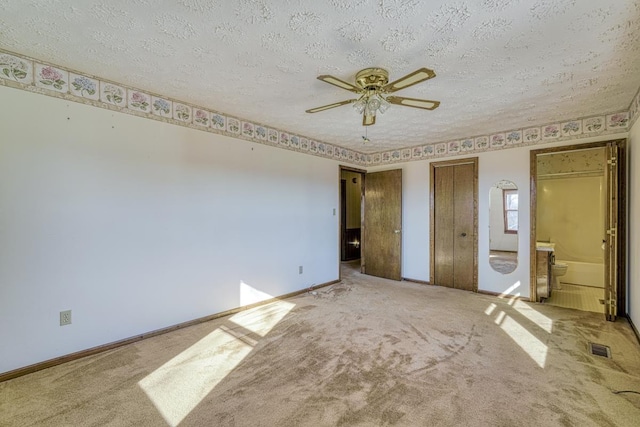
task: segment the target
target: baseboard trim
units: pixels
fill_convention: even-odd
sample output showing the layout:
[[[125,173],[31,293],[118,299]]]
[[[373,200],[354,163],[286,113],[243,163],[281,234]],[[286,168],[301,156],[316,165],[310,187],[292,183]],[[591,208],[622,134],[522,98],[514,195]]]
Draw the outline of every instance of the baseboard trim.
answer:
[[[402,280],[405,281],[421,284],[426,285],[432,285],[430,282],[416,279],[409,278],[403,277]]]
[[[640,344],[640,333],[633,322],[628,313],[626,316],[626,317],[637,339],[639,344]]]
[[[495,292],[491,291],[483,290],[477,290],[477,293],[487,295],[493,296],[501,298],[514,298],[514,297],[518,300],[525,301],[530,301],[530,298],[528,297],[515,296],[514,295]]]
[[[0,374],[0,382],[2,382],[36,372],[48,368],[127,345],[149,338],[227,316],[249,309],[274,302],[274,301],[291,298],[308,292],[340,282],[340,278],[335,280],[286,294],[256,303],[239,307],[181,323],[134,336],[102,345],[44,361]]]

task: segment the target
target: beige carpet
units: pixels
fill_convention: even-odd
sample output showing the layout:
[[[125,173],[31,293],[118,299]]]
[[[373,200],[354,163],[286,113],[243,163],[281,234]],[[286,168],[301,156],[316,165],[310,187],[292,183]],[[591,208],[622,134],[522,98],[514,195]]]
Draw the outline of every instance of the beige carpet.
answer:
[[[0,426],[10,426],[380,426],[638,426],[640,422],[640,395],[629,393],[613,394],[617,390],[640,390],[640,348],[626,321],[605,322],[602,315],[430,286],[372,278],[347,270],[341,283],[306,294],[52,368],[0,384]],[[611,346],[612,359],[590,355],[586,349],[589,341]]]

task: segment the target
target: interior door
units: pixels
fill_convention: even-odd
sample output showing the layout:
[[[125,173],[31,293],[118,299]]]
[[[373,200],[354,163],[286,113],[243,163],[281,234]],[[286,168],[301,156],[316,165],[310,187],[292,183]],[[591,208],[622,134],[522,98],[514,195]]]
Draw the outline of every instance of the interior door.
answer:
[[[366,174],[362,236],[363,240],[362,249],[362,273],[395,280],[401,280],[402,209],[402,169],[370,173]]]
[[[431,178],[432,191],[431,206],[431,282],[437,285],[466,290],[477,291],[477,158],[453,161],[432,163]]]
[[[619,154],[618,145],[614,142],[609,142],[606,147],[607,159],[606,173],[607,185],[607,207],[605,215],[605,270],[605,315],[607,320],[612,321],[616,319],[617,313],[618,297],[617,293],[618,275],[618,240],[619,234],[618,219],[619,193],[618,172]]]

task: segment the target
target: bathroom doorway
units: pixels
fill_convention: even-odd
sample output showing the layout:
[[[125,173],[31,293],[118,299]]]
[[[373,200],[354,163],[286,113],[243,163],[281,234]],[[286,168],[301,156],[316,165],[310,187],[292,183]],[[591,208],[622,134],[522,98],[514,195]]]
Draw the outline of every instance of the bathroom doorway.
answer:
[[[625,300],[624,255],[625,217],[624,140],[535,150],[531,152],[531,196],[532,260],[536,260],[536,250],[542,245],[552,249],[549,284],[551,291],[544,303],[581,310],[603,313],[608,320],[614,320],[617,315],[624,314]],[[536,284],[535,261],[532,265],[532,284]],[[537,302],[536,286],[532,286],[531,294]]]

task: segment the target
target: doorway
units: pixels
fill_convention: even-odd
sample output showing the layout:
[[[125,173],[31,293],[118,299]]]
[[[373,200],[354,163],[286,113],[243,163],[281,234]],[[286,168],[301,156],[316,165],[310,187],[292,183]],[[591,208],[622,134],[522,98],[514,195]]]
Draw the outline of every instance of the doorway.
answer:
[[[549,285],[550,293],[544,301],[547,304],[587,311],[603,313],[608,320],[615,320],[616,316],[624,313],[625,296],[625,178],[624,139],[595,143],[535,150],[531,151],[531,234],[532,284],[537,285],[535,271],[546,266],[538,266],[537,250],[542,246],[551,248]],[[540,301],[536,286],[531,286],[532,301]]]
[[[401,233],[402,213],[402,169],[368,173],[363,170],[340,166],[340,259],[342,263],[359,263],[361,273],[401,281],[401,255],[402,237]]]
[[[361,257],[361,242],[362,208],[363,188],[364,172],[345,168],[341,168],[340,173],[340,258],[341,262],[359,260]]]
[[[464,159],[431,163],[430,186],[431,217],[430,222],[430,282],[436,285],[477,292],[477,251],[478,241],[477,237],[478,175],[478,157]]]

